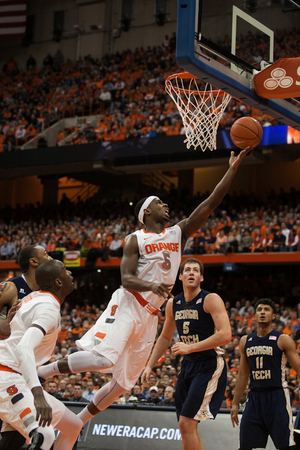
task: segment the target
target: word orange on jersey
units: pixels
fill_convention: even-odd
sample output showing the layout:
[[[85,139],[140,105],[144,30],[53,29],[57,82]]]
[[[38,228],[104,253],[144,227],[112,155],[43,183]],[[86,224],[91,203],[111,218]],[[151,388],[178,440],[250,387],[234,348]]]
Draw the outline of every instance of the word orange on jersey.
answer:
[[[145,247],[146,253],[149,254],[164,250],[166,250],[174,252],[178,252],[179,250],[179,244],[177,243],[160,243],[156,244],[147,244]]]

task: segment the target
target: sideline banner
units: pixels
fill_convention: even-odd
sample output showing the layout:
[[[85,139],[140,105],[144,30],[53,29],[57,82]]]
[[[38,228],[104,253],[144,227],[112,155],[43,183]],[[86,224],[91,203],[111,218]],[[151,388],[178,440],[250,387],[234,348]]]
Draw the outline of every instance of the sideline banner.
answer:
[[[66,267],[80,267],[81,259],[80,251],[74,250],[72,251],[64,251],[63,254],[63,262]]]
[[[182,441],[176,417],[175,408],[151,407],[136,405],[113,405],[97,415],[84,426],[82,435],[78,442],[77,450],[162,450],[182,450]],[[238,448],[239,436],[239,427],[232,428],[229,410],[221,410],[215,420],[209,420],[198,424],[198,429],[206,450],[232,450]],[[72,403],[66,405],[76,414],[82,409],[82,405]],[[273,443],[269,438],[266,450],[275,450]]]
[[[182,449],[181,437],[176,418],[175,408],[171,411],[167,408],[156,410],[149,409],[140,411],[143,407],[138,409],[132,405],[124,406],[114,405],[97,415],[85,425],[78,442],[77,450],[107,449],[112,450],[151,450]],[[70,406],[66,403],[70,410],[77,414],[82,408],[82,406]]]

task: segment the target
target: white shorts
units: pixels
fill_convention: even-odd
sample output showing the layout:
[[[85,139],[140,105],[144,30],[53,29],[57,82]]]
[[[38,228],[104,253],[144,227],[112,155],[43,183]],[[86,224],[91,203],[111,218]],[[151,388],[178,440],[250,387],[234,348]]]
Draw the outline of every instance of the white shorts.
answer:
[[[158,320],[157,316],[151,314],[141,306],[133,295],[123,288],[121,288],[115,291],[106,309],[94,325],[81,339],[76,341],[77,346],[81,349],[98,353],[104,356],[114,364],[114,367],[101,371],[104,372],[113,373],[114,378],[123,389],[128,390],[133,387],[145,366],[155,340]]]
[[[25,381],[22,375],[10,372],[0,371],[0,417],[4,423],[1,431],[10,431],[13,429],[19,431],[26,439],[28,443],[30,440],[29,435],[31,431],[39,426],[36,420],[36,410],[34,404],[34,398],[31,391]],[[54,426],[62,419],[66,407],[63,403],[44,391],[44,395],[47,402],[52,408],[52,426]]]

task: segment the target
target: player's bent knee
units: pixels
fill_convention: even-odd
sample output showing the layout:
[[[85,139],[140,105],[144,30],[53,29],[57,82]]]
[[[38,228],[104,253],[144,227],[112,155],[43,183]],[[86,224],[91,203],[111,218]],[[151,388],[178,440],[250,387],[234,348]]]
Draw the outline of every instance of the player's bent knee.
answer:
[[[99,354],[93,353],[92,354],[91,361],[91,365],[92,369],[90,369],[90,370],[94,369],[95,371],[100,370],[103,368],[108,369],[114,366],[114,364],[109,360],[105,357]]]
[[[191,418],[183,417],[185,416],[180,416],[179,423],[179,427],[181,434],[185,434],[189,433],[194,430],[197,426],[198,422],[195,420]]]
[[[39,427],[35,429],[30,433],[31,441],[31,442],[28,448],[28,450],[49,450],[51,447],[55,439],[55,436],[54,431],[52,427]]]

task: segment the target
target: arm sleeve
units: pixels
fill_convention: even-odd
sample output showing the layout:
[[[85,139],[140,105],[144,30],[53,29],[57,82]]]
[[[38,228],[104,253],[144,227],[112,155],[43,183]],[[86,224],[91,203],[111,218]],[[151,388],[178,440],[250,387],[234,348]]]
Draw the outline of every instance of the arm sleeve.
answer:
[[[36,368],[36,364],[35,359],[34,350],[41,342],[44,336],[42,330],[36,327],[29,327],[25,333],[23,337],[17,346],[15,350],[16,356],[21,369],[22,374],[24,378],[30,389],[37,386],[41,386],[37,373]]]
[[[60,313],[56,308],[51,305],[46,303],[42,308],[40,304],[36,305],[35,310],[26,316],[26,312],[22,317],[22,319],[26,328],[29,329],[30,326],[34,324],[42,328],[45,332],[47,334],[54,332],[58,328],[60,324]]]

